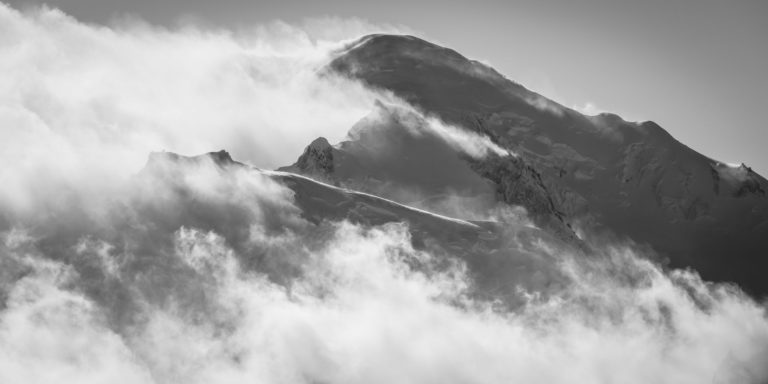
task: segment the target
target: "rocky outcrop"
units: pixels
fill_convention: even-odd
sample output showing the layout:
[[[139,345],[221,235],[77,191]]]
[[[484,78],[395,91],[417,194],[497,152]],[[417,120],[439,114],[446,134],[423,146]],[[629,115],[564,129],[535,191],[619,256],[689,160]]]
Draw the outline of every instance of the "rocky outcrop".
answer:
[[[297,173],[305,175],[319,179],[323,181],[332,181],[334,169],[334,149],[324,137],[319,137],[307,146],[302,154],[293,165],[278,169],[282,171]]]
[[[543,182],[540,174],[531,166],[526,164],[522,158],[511,156],[504,157],[492,155],[484,159],[470,161],[473,169],[494,184],[499,200],[510,205],[514,205],[524,207],[532,218],[543,226],[561,236],[570,239],[575,239],[575,234],[555,202],[554,198]]]

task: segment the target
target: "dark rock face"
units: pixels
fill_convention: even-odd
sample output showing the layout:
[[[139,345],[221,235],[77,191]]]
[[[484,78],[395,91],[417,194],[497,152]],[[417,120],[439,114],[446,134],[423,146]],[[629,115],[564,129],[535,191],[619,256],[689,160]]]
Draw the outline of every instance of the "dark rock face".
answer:
[[[494,143],[519,155],[517,160],[493,158],[474,160],[461,155],[447,156],[442,168],[438,164],[424,165],[423,156],[416,156],[416,150],[425,151],[426,147],[396,146],[386,157],[397,161],[385,161],[360,140],[351,140],[325,154],[310,154],[314,160],[299,160],[293,170],[307,174],[328,172],[333,162],[333,178],[354,187],[377,185],[375,192],[396,200],[410,203],[401,193],[403,189],[428,189],[433,193],[450,190],[494,195],[494,200],[525,207],[540,223],[578,224],[586,233],[604,233],[651,247],[673,267],[694,267],[708,280],[736,282],[755,295],[768,294],[768,280],[762,276],[768,265],[768,181],[747,167],[728,166],[697,153],[676,140],[657,124],[628,122],[613,114],[586,116],[562,106],[511,81],[485,65],[468,59],[453,51],[410,36],[372,35],[363,38],[338,55],[326,69],[358,79],[372,87],[390,91],[420,109],[448,123],[489,137]],[[396,172],[383,172],[380,168],[383,163],[396,164],[395,168],[408,170],[411,178],[395,177]],[[432,175],[435,170],[447,167],[464,176],[453,179]],[[382,136],[381,131],[376,135],[392,140],[393,132]]]
[[[334,161],[333,148],[325,138],[321,137],[314,140],[311,144],[306,147],[304,151],[295,164],[289,167],[284,167],[279,170],[283,171],[298,173],[310,176],[325,181],[330,180],[334,171]]]
[[[540,174],[532,167],[528,165],[519,157],[506,157],[490,156],[489,158],[479,161],[471,161],[472,167],[478,174],[493,182],[496,188],[498,199],[507,204],[525,207],[529,215],[533,217],[538,223],[564,238],[574,240],[576,235],[555,202],[553,196],[544,184]]]

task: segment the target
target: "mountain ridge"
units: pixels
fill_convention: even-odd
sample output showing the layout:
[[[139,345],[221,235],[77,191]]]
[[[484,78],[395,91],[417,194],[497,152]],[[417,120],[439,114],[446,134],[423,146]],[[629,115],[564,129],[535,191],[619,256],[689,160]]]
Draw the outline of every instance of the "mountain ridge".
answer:
[[[544,231],[523,221],[510,221],[501,226],[498,222],[469,220],[439,214],[367,193],[329,184],[303,175],[288,172],[262,170],[234,160],[224,150],[190,157],[168,152],[152,153],[146,165],[138,174],[140,182],[174,186],[170,190],[178,191],[182,206],[191,205],[189,211],[196,211],[205,201],[188,201],[184,176],[209,166],[216,172],[208,178],[217,179],[235,177],[241,172],[246,176],[265,177],[290,191],[292,203],[309,226],[303,230],[324,232],[326,226],[343,221],[368,228],[396,224],[406,224],[414,247],[439,256],[442,261],[450,264],[454,259],[467,264],[473,287],[471,291],[475,297],[492,302],[496,301],[511,309],[525,304],[525,298],[519,295],[520,289],[543,295],[558,289],[563,278],[554,266],[554,258],[538,249],[537,241],[545,241],[552,247],[575,252],[579,251]],[[241,241],[225,233],[225,238],[235,244]],[[261,266],[269,274],[269,266]],[[276,275],[286,275],[282,271]]]
[[[444,163],[458,170],[466,167],[483,181],[466,181],[476,177],[469,174],[460,181],[441,180],[441,189],[449,192],[470,185],[490,185],[482,193],[495,195],[495,201],[525,207],[536,219],[537,201],[551,201],[552,215],[577,233],[612,234],[642,246],[648,245],[673,267],[692,267],[709,280],[736,282],[755,295],[768,294],[768,284],[758,271],[768,266],[768,200],[765,196],[768,180],[750,170],[736,171],[686,146],[653,121],[629,122],[614,114],[605,113],[594,116],[585,116],[525,88],[483,64],[466,58],[457,52],[412,36],[378,34],[363,37],[337,54],[324,70],[360,81],[370,87],[391,92],[417,109],[459,128],[486,137],[496,145],[519,155],[520,169],[530,169],[531,178],[540,180],[541,190],[529,189],[520,198],[504,200],[505,191],[514,194],[526,190],[528,183],[511,177],[504,181],[498,177],[505,168],[483,173],[484,164],[454,153],[460,160],[455,162],[446,154]],[[380,188],[379,194],[402,202],[398,189],[425,189],[412,180],[435,180],[434,170],[407,159],[415,154],[403,147],[391,146],[400,168],[416,174],[405,184],[389,178],[389,188]],[[365,186],[376,170],[343,175],[338,170],[360,161],[339,152],[354,147],[354,139],[339,144],[331,159],[324,160],[334,168],[323,177],[357,187]],[[291,168],[294,172],[313,174],[298,162]],[[378,136],[387,138],[387,129],[378,129]],[[369,156],[358,149],[356,159]],[[430,185],[428,196],[438,190]]]

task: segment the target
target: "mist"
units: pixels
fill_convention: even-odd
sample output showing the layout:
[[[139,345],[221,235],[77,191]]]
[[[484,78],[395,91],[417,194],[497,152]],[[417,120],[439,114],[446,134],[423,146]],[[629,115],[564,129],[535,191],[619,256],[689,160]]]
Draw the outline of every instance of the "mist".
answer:
[[[149,152],[167,150],[184,154],[196,154],[225,148],[239,159],[268,169],[288,163],[305,145],[321,133],[338,141],[350,126],[370,110],[376,96],[355,83],[329,75],[319,76],[317,72],[333,50],[342,47],[345,41],[315,39],[301,28],[278,23],[244,31],[210,30],[192,26],[171,30],[138,22],[109,27],[82,24],[53,8],[37,8],[21,13],[3,4],[0,8],[0,69],[5,74],[0,82],[0,131],[4,139],[0,147],[3,164],[14,163],[12,170],[5,166],[0,175],[5,187],[2,194],[5,209],[21,209],[40,201],[57,199],[45,193],[56,183],[59,188],[95,189],[94,180],[110,179],[112,184],[142,167]],[[379,29],[354,20],[352,31]],[[314,30],[331,23],[318,21],[307,25]],[[333,35],[340,35],[339,22]]]

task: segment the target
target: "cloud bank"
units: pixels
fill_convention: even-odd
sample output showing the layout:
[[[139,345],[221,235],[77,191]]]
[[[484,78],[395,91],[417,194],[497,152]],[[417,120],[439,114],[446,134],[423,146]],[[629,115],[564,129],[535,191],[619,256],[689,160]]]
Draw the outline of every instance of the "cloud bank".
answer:
[[[550,383],[588,382],[761,383],[768,375],[764,362],[768,354],[768,322],[764,309],[733,287],[703,283],[694,273],[684,271],[664,272],[629,249],[608,247],[590,256],[566,252],[542,239],[536,247],[541,256],[557,260],[548,267],[563,275],[562,288],[544,296],[535,291],[518,291],[526,304],[512,311],[471,294],[477,276],[451,254],[434,254],[413,245],[409,228],[399,223],[370,228],[343,222],[311,224],[303,220],[289,189],[250,167],[223,166],[212,157],[188,159],[158,153],[132,183],[133,188],[109,204],[99,222],[81,221],[82,211],[53,211],[60,223],[40,222],[34,227],[3,231],[0,328],[0,381],[12,383],[44,382],[219,383],[254,381],[274,383],[359,382],[393,382],[419,383],[520,381]]]
[[[131,212],[126,214],[124,205],[109,218],[113,230],[84,229],[58,238],[39,229],[6,231],[2,245],[4,309],[0,315],[0,380],[11,383],[64,381],[146,383],[222,383],[252,381],[275,383],[358,382],[393,382],[420,383],[517,381],[551,383],[587,382],[668,383],[732,382],[759,383],[768,376],[764,362],[768,352],[768,325],[764,309],[730,286],[710,286],[688,271],[667,274],[626,248],[605,249],[601,256],[585,260],[580,255],[556,254],[558,262],[550,266],[568,276],[568,286],[546,299],[535,292],[521,292],[528,304],[515,311],[500,310],[491,302],[473,299],[469,271],[457,260],[443,268],[444,258],[413,247],[408,228],[397,223],[369,229],[347,223],[308,224],[301,219],[285,189],[254,170],[223,170],[208,160],[183,166],[177,174],[173,164],[141,176],[151,188],[137,188],[129,199]],[[542,254],[558,252],[543,242],[538,247]],[[48,250],[53,237],[58,255]],[[158,204],[157,192],[167,193]]]
[[[136,23],[112,27],[84,25],[55,9],[43,8],[22,13],[0,4],[0,70],[5,74],[0,81],[0,161],[15,167],[0,170],[0,178],[6,186],[1,195],[15,207],[23,207],[51,197],[28,192],[43,190],[40,180],[85,190],[94,179],[113,179],[140,169],[150,151],[170,150],[178,153],[193,154],[226,148],[239,159],[268,168],[289,163],[305,144],[321,134],[340,139],[353,123],[369,112],[376,96],[353,82],[316,73],[333,49],[340,47],[342,42],[312,38],[306,30],[279,23],[246,31],[206,30],[193,27],[171,30]],[[379,29],[356,21],[350,30]],[[319,21],[309,26],[315,30],[331,23]],[[332,35],[337,36],[345,29],[338,27]]]

